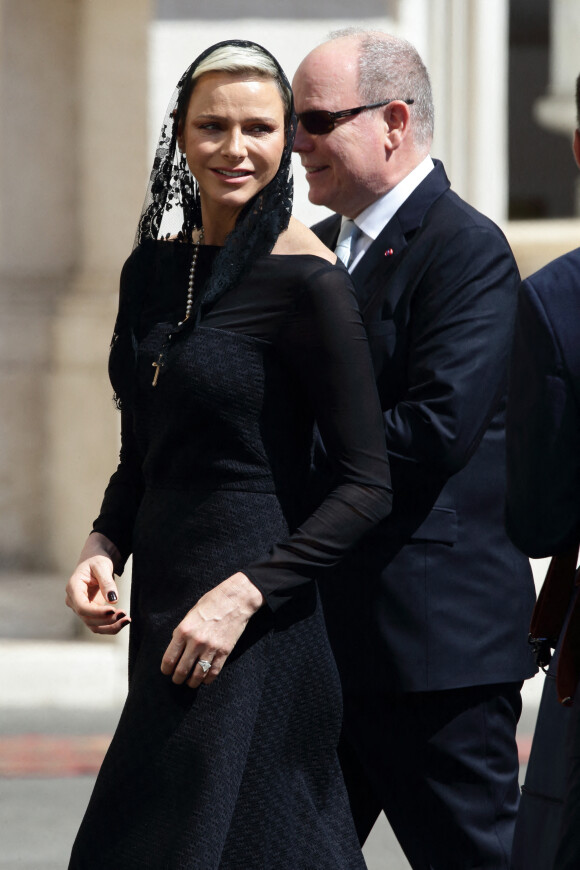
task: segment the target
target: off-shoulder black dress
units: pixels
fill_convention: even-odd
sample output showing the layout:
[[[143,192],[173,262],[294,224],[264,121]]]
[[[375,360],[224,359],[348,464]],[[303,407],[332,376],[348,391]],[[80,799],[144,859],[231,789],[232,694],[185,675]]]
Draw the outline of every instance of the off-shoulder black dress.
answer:
[[[334,564],[363,533],[390,511],[388,463],[366,338],[347,273],[317,257],[270,255],[259,259],[245,279],[206,312],[199,326],[180,337],[153,387],[154,364],[173,326],[183,317],[192,248],[187,244],[148,241],[134,251],[124,268],[120,297],[136,299],[137,381],[130,407],[122,412],[122,454],[94,527],[115,543],[125,559],[133,552],[129,690],[127,701],[74,846],[70,868],[87,870],[218,870],[354,870],[365,866],[358,846],[336,754],[342,712],[339,682],[326,634],[314,579]],[[196,690],[174,684],[160,673],[161,659],[176,626],[204,592],[241,569],[265,595],[266,605],[253,617],[215,683]],[[313,514],[307,504],[313,422],[315,417],[336,468],[335,486]],[[195,283],[203,282],[218,249],[201,247]],[[123,363],[111,355],[111,380],[115,385]]]

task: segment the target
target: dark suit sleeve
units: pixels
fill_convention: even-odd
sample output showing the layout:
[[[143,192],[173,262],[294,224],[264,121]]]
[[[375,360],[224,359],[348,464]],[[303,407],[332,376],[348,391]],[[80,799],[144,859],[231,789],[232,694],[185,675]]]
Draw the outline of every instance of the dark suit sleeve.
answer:
[[[399,400],[385,414],[387,442],[397,470],[413,464],[428,469],[430,474],[445,479],[463,468],[472,456],[498,408],[506,388],[507,364],[511,342],[519,278],[514,259],[502,234],[493,226],[469,225],[439,246],[431,261],[424,264],[425,272],[417,286],[409,311],[408,340],[404,390]],[[412,247],[407,255],[413,257]]]
[[[531,281],[524,281],[520,291],[511,367],[508,404],[507,437],[508,484],[507,489],[507,527],[511,538],[522,551],[535,558],[556,554],[577,543],[580,530],[580,412],[550,317]]]

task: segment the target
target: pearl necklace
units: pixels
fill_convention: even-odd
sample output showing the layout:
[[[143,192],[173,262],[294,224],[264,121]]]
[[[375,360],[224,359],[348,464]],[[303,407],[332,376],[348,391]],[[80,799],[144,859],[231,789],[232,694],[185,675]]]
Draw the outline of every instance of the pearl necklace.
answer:
[[[200,246],[204,238],[204,229],[203,225],[198,231],[198,238],[194,246],[191,264],[190,268],[186,303],[185,316],[183,320],[178,323],[178,326],[182,326],[189,318],[192,310],[195,273]],[[196,227],[194,231],[198,230]]]
[[[188,286],[185,313],[183,320],[179,321],[177,326],[181,328],[190,317],[193,305],[193,301],[195,274],[199,251],[200,246],[204,238],[204,228],[203,225],[200,229],[194,228],[194,233],[197,232],[197,240],[194,244],[193,254],[189,272]],[[165,363],[165,357],[167,348],[173,336],[170,333],[167,337],[164,347],[160,353],[157,360],[151,364],[155,369],[154,377],[151,383],[154,388],[157,384],[161,370]]]

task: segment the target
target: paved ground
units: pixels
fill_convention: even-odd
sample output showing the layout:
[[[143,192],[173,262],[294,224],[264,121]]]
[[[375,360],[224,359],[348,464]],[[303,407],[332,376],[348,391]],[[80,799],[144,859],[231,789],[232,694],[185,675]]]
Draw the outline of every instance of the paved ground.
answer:
[[[62,593],[54,594],[55,577],[19,576],[0,582],[0,870],[66,870],[71,844],[87,803],[97,770],[117,720],[126,685],[126,637],[119,642],[100,641],[92,644],[75,639],[69,613],[62,605]],[[364,849],[368,870],[410,870],[386,821],[380,818]],[[526,684],[524,691],[524,708],[518,734],[522,775],[528,756],[543,679],[541,675]],[[542,577],[546,566],[541,562],[534,565]]]
[[[80,777],[72,779],[25,779],[0,781],[0,825],[2,844],[0,863],[1,870],[65,870],[72,841],[89,798],[93,782],[93,777]],[[409,866],[401,852],[387,824],[383,822],[377,825],[365,849],[368,870],[409,870]]]
[[[88,800],[96,772],[118,717],[118,704],[99,709],[51,708],[39,706],[32,708],[0,708],[0,870],[65,870],[72,841]],[[384,817],[379,820],[364,850],[369,870],[410,870]],[[535,704],[527,702],[522,718],[519,741],[522,762],[526,762],[535,716]]]
[[[56,710],[38,709],[0,710],[0,870],[65,870],[72,841],[89,798],[95,774],[117,717],[117,708],[95,711],[64,709]],[[378,823],[365,849],[369,870],[408,870],[409,866],[385,820]]]

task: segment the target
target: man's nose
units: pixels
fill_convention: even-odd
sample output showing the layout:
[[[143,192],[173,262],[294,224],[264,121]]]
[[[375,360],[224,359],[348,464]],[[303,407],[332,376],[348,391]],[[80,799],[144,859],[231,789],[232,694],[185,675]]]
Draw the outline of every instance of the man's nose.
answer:
[[[301,122],[299,120],[297,127],[296,134],[293,147],[293,151],[298,153],[313,150],[314,145],[313,138],[304,128]]]

